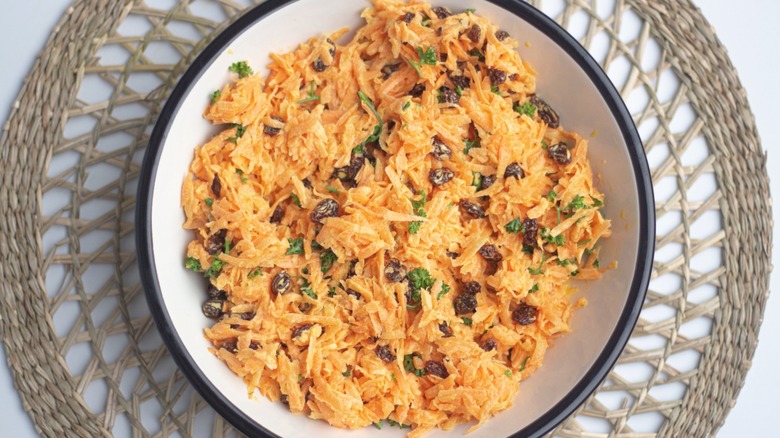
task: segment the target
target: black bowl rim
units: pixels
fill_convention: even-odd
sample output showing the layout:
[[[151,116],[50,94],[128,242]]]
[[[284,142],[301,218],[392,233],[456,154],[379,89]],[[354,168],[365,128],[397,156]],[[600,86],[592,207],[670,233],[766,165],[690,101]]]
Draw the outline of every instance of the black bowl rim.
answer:
[[[637,261],[627,301],[612,335],[590,369],[564,397],[544,414],[511,436],[533,438],[542,437],[568,417],[602,382],[614,365],[625,346],[637,322],[649,283],[655,245],[655,214],[653,190],[648,163],[639,135],[629,112],[615,87],[596,61],[567,31],[537,9],[519,0],[486,0],[523,19],[553,40],[572,57],[589,77],[605,100],[620,129],[627,146],[634,172],[639,199],[639,240]],[[163,301],[155,268],[151,230],[151,206],[155,182],[152,177],[156,172],[163,144],[172,121],[182,101],[204,70],[243,31],[276,10],[299,0],[270,0],[249,11],[217,36],[194,61],[181,78],[168,99],[155,125],[145,154],[139,179],[136,215],[136,241],[140,273],[150,311],[165,343],[178,366],[203,398],[224,418],[246,435],[270,437],[276,436],[229,401],[209,380],[195,363],[176,332]]]

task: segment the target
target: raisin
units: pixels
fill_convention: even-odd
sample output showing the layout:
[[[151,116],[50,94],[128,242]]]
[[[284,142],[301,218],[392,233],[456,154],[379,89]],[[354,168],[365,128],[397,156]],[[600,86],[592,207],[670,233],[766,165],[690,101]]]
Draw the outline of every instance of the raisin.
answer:
[[[402,63],[398,63],[392,64],[393,63],[389,63],[382,67],[381,72],[383,75],[383,79],[387,80],[392,74],[398,71]]]
[[[298,308],[301,313],[306,313],[313,307],[311,303],[305,302],[304,303],[300,303],[298,304]]]
[[[447,62],[448,58],[448,53],[440,53],[440,62],[445,63]],[[439,28],[439,30],[440,32],[442,28]]]
[[[280,271],[273,279],[271,285],[272,292],[276,294],[281,295],[286,293],[290,290],[291,286],[291,279],[289,274],[285,271]]]
[[[444,19],[452,15],[452,14],[447,8],[441,7],[434,7],[432,10],[436,15],[439,19]]]
[[[496,349],[497,345],[495,340],[491,338],[488,339],[481,343],[480,348],[487,352],[491,351],[495,349]]]
[[[404,23],[409,24],[414,19],[415,15],[414,13],[410,12],[406,12],[402,18],[401,18]]]
[[[451,81],[452,81],[456,88],[459,87],[462,89],[470,88],[470,78],[467,77],[462,75],[456,75],[454,76],[450,76]]]
[[[221,253],[224,249],[227,232],[227,229],[222,229],[209,237],[205,245],[205,250],[211,255],[215,255]]]
[[[253,350],[257,350],[262,348],[261,344],[259,342],[255,341],[250,341],[249,348]]]
[[[268,125],[264,125],[263,132],[268,135],[271,136],[275,136],[279,134],[281,132],[282,128],[278,128],[269,126]],[[283,123],[285,122],[280,118],[272,115],[271,119]]]
[[[339,214],[339,204],[334,200],[329,198],[323,200],[319,202],[313,210],[310,215],[310,219],[314,222],[322,224],[322,221],[327,218],[333,217],[337,217]]]
[[[479,282],[477,281],[471,281],[465,284],[464,285],[464,292],[467,294],[475,295],[481,291],[481,286]]]
[[[537,317],[537,308],[529,305],[525,303],[520,303],[517,307],[512,314],[512,320],[520,325],[528,325],[532,324],[536,321]]]
[[[302,325],[295,328],[292,334],[292,338],[296,338],[302,335],[304,331],[306,331],[310,329],[313,325],[312,323],[307,323]]]
[[[281,223],[282,220],[285,214],[285,212],[281,205],[277,205],[272,214],[270,218],[270,223],[272,223],[276,224]]]
[[[478,303],[477,299],[475,295],[466,293],[467,294],[460,294],[453,302],[454,307],[456,315],[460,315],[472,313],[475,311]]]
[[[496,262],[488,262],[484,273],[489,276],[495,274],[498,270],[498,263]]]
[[[473,24],[469,29],[467,32],[467,36],[472,43],[478,43],[481,37],[482,30],[481,29],[479,25],[475,24]]]
[[[442,27],[438,27],[436,33],[437,36],[441,37],[443,32],[443,28]]]
[[[440,103],[459,104],[459,97],[457,93],[448,87],[444,86],[439,88],[439,93],[438,102]]]
[[[459,253],[456,252],[446,251],[446,255],[450,258],[453,259],[457,259],[455,258],[459,257]]]
[[[425,84],[423,83],[416,83],[409,92],[408,94],[412,96],[413,97],[421,97],[426,88]]]
[[[389,346],[379,345],[375,348],[375,353],[379,358],[385,362],[391,362],[395,360],[396,356],[392,352],[391,348]]]
[[[433,157],[440,161],[444,161],[450,159],[452,156],[452,151],[438,136],[434,136],[432,140],[433,150],[431,153]]]
[[[438,325],[439,329],[442,333],[445,338],[454,336],[452,330],[448,325],[446,322],[443,322]]]
[[[453,171],[447,168],[438,168],[430,171],[429,176],[429,181],[435,186],[441,186],[446,183],[453,179],[455,175]]]
[[[225,291],[217,289],[215,286],[209,283],[207,290],[207,294],[209,299],[214,300],[226,300],[227,298],[227,294]]]
[[[554,128],[559,128],[559,117],[556,111],[548,104],[543,100],[534,95],[530,96],[530,97],[530,102],[535,105],[537,109],[537,113],[541,120],[545,122],[549,127]]]
[[[224,314],[222,309],[224,302],[223,300],[209,299],[203,304],[202,309],[203,314],[208,318],[213,319],[217,319]]]
[[[446,368],[442,363],[437,361],[430,360],[426,362],[425,367],[426,374],[428,374],[439,377],[443,379],[448,377],[449,374]]]
[[[538,223],[537,219],[526,218],[523,223],[524,230],[523,237],[523,243],[526,245],[532,246],[536,245],[537,236],[538,230]]]
[[[384,272],[386,277],[389,281],[394,283],[401,282],[406,278],[407,274],[407,269],[398,259],[392,258],[385,266]]]
[[[488,75],[491,81],[492,85],[496,86],[502,84],[506,81],[507,77],[507,73],[501,69],[488,68]]]
[[[354,297],[359,300],[362,298],[362,295],[358,292],[353,289],[349,288],[346,291],[347,295],[353,296]]]
[[[324,64],[323,60],[322,59],[318,57],[312,64],[312,68],[317,72],[321,72],[325,71],[328,67],[328,65]]]
[[[486,217],[485,211],[480,205],[464,200],[459,203],[462,211],[475,218],[482,218]]]
[[[303,186],[308,189],[311,190],[313,187],[311,182],[308,178],[304,178],[302,181]]]
[[[566,165],[571,163],[572,157],[571,152],[565,143],[561,142],[551,146],[548,149],[548,156],[555,162],[560,165]]]
[[[514,81],[518,81],[520,77],[519,74],[515,73],[514,73],[509,76],[510,81],[511,80]],[[512,90],[508,90],[511,92],[512,92]]]
[[[329,53],[331,57],[334,57],[336,53],[336,46],[334,42],[329,38],[326,38],[326,42],[332,47],[329,49]]]
[[[494,184],[496,180],[496,176],[494,175],[483,175],[481,182],[480,189],[480,190],[484,190],[490,187]]]
[[[211,185],[211,189],[215,196],[217,198],[221,197],[221,182],[219,176],[215,174]]]
[[[280,399],[280,401],[282,404],[289,405],[289,398],[287,394],[281,394]]]
[[[502,30],[498,30],[495,35],[498,41],[503,41],[507,38],[511,36],[510,35],[507,31]]]
[[[504,178],[515,177],[516,179],[520,179],[525,177],[525,173],[521,167],[517,162],[513,162],[507,166],[505,171]]]
[[[224,340],[220,348],[224,349],[232,353],[236,353],[237,351],[237,339],[233,338],[233,339]]]
[[[497,263],[502,261],[503,257],[498,251],[494,245],[490,244],[486,244],[481,247],[478,252],[486,261]]]

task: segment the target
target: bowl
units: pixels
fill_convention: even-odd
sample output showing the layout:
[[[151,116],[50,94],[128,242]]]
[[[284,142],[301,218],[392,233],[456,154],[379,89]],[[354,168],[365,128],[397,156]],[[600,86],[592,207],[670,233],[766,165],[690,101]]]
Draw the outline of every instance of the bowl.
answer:
[[[603,215],[613,220],[613,236],[602,243],[601,260],[617,260],[619,266],[594,283],[579,282],[575,298],[585,296],[590,304],[573,315],[573,332],[556,340],[539,371],[521,383],[521,389],[512,407],[496,416],[468,436],[475,437],[541,437],[571,414],[597,387],[615,363],[628,340],[638,318],[650,276],[655,239],[653,194],[648,166],[636,128],[617,91],[592,57],[563,29],[530,5],[514,0],[440,0],[434,3],[458,12],[472,7],[520,41],[520,54],[538,73],[538,92],[558,110],[568,129],[583,133],[598,132],[591,142],[589,157],[601,189],[608,196]],[[163,339],[181,370],[203,397],[221,415],[248,436],[316,436],[324,438],[345,436],[347,432],[301,415],[293,415],[280,403],[274,403],[259,395],[249,399],[244,383],[210,352],[202,331],[212,323],[200,311],[202,295],[203,281],[183,268],[185,249],[193,234],[181,227],[185,217],[180,206],[180,188],[193,155],[193,149],[216,134],[216,128],[202,117],[209,93],[231,80],[227,66],[242,59],[263,72],[271,52],[287,51],[315,35],[327,33],[348,25],[353,30],[364,24],[359,12],[370,5],[367,0],[271,0],[247,12],[206,47],[183,75],[166,104],[152,133],[142,168],[137,203],[137,246],[142,279],[150,309]],[[376,429],[372,427],[347,433],[352,437],[401,435],[399,428]],[[449,432],[435,430],[428,435],[433,438]],[[464,432],[469,425],[460,425],[455,431]]]

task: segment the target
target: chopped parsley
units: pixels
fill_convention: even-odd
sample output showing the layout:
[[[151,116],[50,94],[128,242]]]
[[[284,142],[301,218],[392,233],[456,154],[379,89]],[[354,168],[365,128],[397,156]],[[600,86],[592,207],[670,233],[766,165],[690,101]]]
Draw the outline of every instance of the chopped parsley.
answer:
[[[511,377],[512,375],[512,371],[509,369],[507,369],[504,373],[507,377]]]
[[[404,356],[403,365],[404,363],[404,369],[408,372],[412,373],[419,377],[425,376],[425,369],[417,369],[414,364],[414,357],[421,357],[419,353],[411,353],[413,354],[408,354]]]
[[[591,242],[593,240],[591,239],[586,239],[577,243],[578,246],[582,246],[587,244]]]
[[[546,199],[551,202],[555,200],[557,196],[557,194],[554,190],[550,190],[546,196],[545,195]]]
[[[573,277],[578,275],[579,274],[579,270],[576,270],[572,271],[570,275],[573,276]]]
[[[402,110],[402,111],[406,111],[410,106],[411,105],[411,101],[408,101],[403,105]]]
[[[223,252],[226,254],[230,254],[231,244],[230,240],[226,239],[225,240],[224,244],[224,248]]]
[[[445,295],[450,292],[451,289],[449,285],[445,283],[442,283],[441,290],[437,296],[437,300],[442,298]]]
[[[592,207],[598,208],[603,206],[604,205],[603,201],[599,200],[600,199],[595,198],[591,195],[590,197],[593,201]]]
[[[547,257],[545,253],[543,256],[538,268],[534,269],[529,267],[528,272],[532,275],[538,275],[542,274],[543,270],[542,269]]]
[[[334,297],[336,294],[336,289],[335,287],[331,287],[328,292],[328,297]]]
[[[485,57],[483,53],[478,49],[477,48],[473,48],[467,53],[472,56],[477,57],[479,61],[483,62],[485,61]]]
[[[295,193],[291,193],[290,196],[292,200],[293,204],[294,204],[300,208],[302,205],[300,199]]]
[[[206,278],[215,278],[219,276],[223,267],[224,262],[216,258],[212,263],[210,267],[203,273]]]
[[[491,92],[500,96],[501,96],[500,90],[498,86],[494,85],[492,86],[491,87]]]
[[[221,90],[215,90],[215,91],[211,93],[210,98],[212,104],[216,103],[216,102],[221,95]]]
[[[408,61],[412,66],[418,74],[418,76],[421,76],[421,72],[420,67],[423,65],[437,65],[436,54],[434,47],[429,47],[425,50],[421,49],[423,48],[419,46],[415,49],[420,59],[419,62],[411,59],[407,58]]]
[[[534,249],[532,246],[524,244],[522,250],[523,252],[527,254],[532,255],[534,251]]]
[[[521,222],[519,217],[514,219],[505,225],[505,229],[508,233],[517,234],[522,231],[522,222]]]
[[[599,268],[600,268],[600,264],[599,259],[596,259],[593,264],[594,267]]]
[[[540,231],[540,235],[543,241],[553,244],[557,246],[561,246],[565,244],[566,241],[564,235],[552,236],[550,235],[550,231],[548,228],[542,227]]]
[[[562,210],[567,211],[572,211],[580,209],[586,209],[591,207],[584,203],[584,198],[585,197],[578,195]]]
[[[467,14],[472,14],[476,12],[476,9],[472,8],[469,8],[464,11]]]
[[[529,117],[533,117],[537,110],[537,107],[530,102],[526,102],[521,105],[519,103],[515,103],[514,110],[519,113],[525,115]]]
[[[305,103],[313,101],[320,100],[320,96],[319,96],[315,94],[316,90],[315,82],[313,81],[312,80],[310,89],[307,94],[307,97],[298,101],[299,104]]]
[[[251,279],[254,278],[255,278],[261,275],[263,271],[259,268],[256,268],[249,273],[247,277]]]
[[[427,217],[427,213],[424,209],[427,199],[426,195],[424,191],[420,190],[418,193],[421,198],[420,200],[416,200],[412,199],[410,200],[412,204],[414,214],[421,217]],[[423,221],[415,221],[410,223],[408,229],[411,234],[417,234],[419,231]]]
[[[410,427],[412,426],[400,423],[399,423],[389,418],[386,420],[390,426],[394,427],[398,427],[402,429],[407,428],[412,428]],[[394,373],[393,376],[394,378]]]
[[[325,188],[330,192],[335,194],[339,194],[340,192],[338,189],[330,185],[326,185]]]
[[[314,292],[311,287],[310,283],[305,279],[303,279],[303,283],[301,286],[301,293],[305,294],[311,298],[316,300],[317,298],[316,294]]]
[[[243,182],[247,182],[249,178],[244,175],[244,171],[240,169],[236,169],[235,172],[237,174],[240,176],[240,180]]]
[[[416,268],[409,272],[407,276],[410,282],[413,291],[418,292],[422,289],[429,289],[435,283],[436,279],[431,276],[429,271],[423,268]]]
[[[362,152],[362,147],[367,144],[374,142],[378,140],[382,130],[384,124],[382,119],[372,102],[360,89],[358,92],[359,99],[364,102],[369,108],[373,114],[376,118],[378,122],[375,126],[373,131],[371,135],[359,145],[355,149],[360,148],[360,151],[355,153]]]
[[[530,294],[537,292],[539,289],[538,283],[535,283],[532,288],[529,289],[528,292]]]
[[[558,265],[565,267],[573,263],[571,260],[567,260],[565,259],[563,260],[559,259],[556,261]],[[575,263],[577,262],[575,261],[574,261]]]
[[[422,221],[414,221],[410,223],[409,222],[408,229],[409,233],[415,235],[418,233],[421,227],[422,223]]]
[[[547,150],[549,148],[549,144],[543,139],[542,138],[541,145],[542,143],[542,148],[543,150]]]
[[[321,272],[324,274],[331,268],[338,258],[334,252],[330,249],[326,250],[328,251],[322,253],[320,256]]]
[[[521,373],[525,369],[530,358],[530,355],[528,355],[524,360],[519,370]]]
[[[465,142],[466,146],[463,150],[463,154],[468,154],[471,149],[474,148],[480,148],[481,146],[480,140],[479,137],[478,137],[473,140],[470,140],[466,139]]]
[[[213,203],[213,199],[211,198],[206,198],[204,201],[207,207],[212,207]]]
[[[472,326],[472,322],[473,322],[471,318],[465,317],[460,318],[462,319],[463,324],[470,327]]]
[[[456,94],[460,97],[462,97],[463,93],[463,89],[462,87],[458,85],[455,89]]]
[[[352,370],[348,368],[345,372],[344,372],[341,374],[345,377],[350,377],[352,373]]]
[[[383,426],[382,421],[383,420],[379,420],[379,421],[374,423],[374,424],[376,428],[381,430]]]
[[[285,254],[288,255],[293,255],[304,254],[303,238],[301,237],[293,239],[288,239],[289,247]]]
[[[233,63],[229,67],[230,71],[239,75],[239,78],[243,78],[251,75],[254,73],[252,69],[246,61],[241,61]]]
[[[202,268],[201,264],[199,260],[193,257],[187,257],[186,261],[185,262],[185,268],[192,271],[197,272],[201,272]]]
[[[482,182],[482,178],[483,178],[482,174],[478,172],[472,171],[473,176],[472,183],[471,185],[477,188],[477,189],[481,188]]]

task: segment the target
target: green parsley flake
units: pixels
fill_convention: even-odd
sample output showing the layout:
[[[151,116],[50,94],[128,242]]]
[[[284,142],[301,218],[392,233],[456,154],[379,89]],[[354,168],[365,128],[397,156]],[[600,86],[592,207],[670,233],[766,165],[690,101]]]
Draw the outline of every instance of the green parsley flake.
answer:
[[[473,48],[468,52],[469,54],[470,55],[478,58],[480,62],[484,62],[485,61],[485,57],[483,53],[478,49],[477,48]]]
[[[366,95],[361,89],[358,92],[359,99],[365,103],[369,108],[373,114],[376,118],[378,122],[375,126],[373,131],[371,135],[359,145],[355,149],[359,148],[362,153],[362,147],[367,144],[377,141],[382,131],[383,125],[383,121],[372,101]]]
[[[234,63],[230,65],[229,69],[230,71],[239,75],[239,78],[243,78],[251,75],[254,73],[251,67],[247,63],[246,61],[240,61]]]
[[[310,89],[307,94],[307,97],[298,101],[297,103],[300,104],[318,100],[320,100],[320,96],[316,95],[316,86],[314,80],[313,82],[312,80]]]
[[[321,271],[324,274],[331,268],[338,258],[334,252],[329,248],[328,250],[320,255]]]
[[[539,289],[538,283],[535,283],[532,288],[529,289],[528,293],[531,294],[537,292]]]
[[[439,292],[437,296],[437,300],[442,298],[445,295],[450,292],[451,289],[449,285],[445,283],[442,283],[441,291]]]
[[[466,317],[462,317],[462,322],[467,326],[472,326],[472,322],[473,322],[471,318]]]
[[[592,207],[598,208],[603,206],[604,205],[603,201],[599,200],[600,199],[594,198],[591,194],[590,197],[591,198],[593,202]]]
[[[409,107],[411,105],[411,101],[408,101],[403,105],[402,110],[402,111],[406,111]]]
[[[412,373],[419,377],[425,376],[425,369],[417,369],[414,364],[414,357],[421,357],[419,353],[411,353],[413,354],[408,354],[404,356],[403,365],[404,363],[404,369],[408,372]]]
[[[458,85],[455,89],[456,94],[460,97],[462,97],[463,93],[463,89],[462,87]]]
[[[538,268],[534,269],[529,267],[528,272],[532,275],[539,275],[543,273],[542,269],[547,257],[545,253],[543,256]]]
[[[289,247],[285,254],[288,255],[295,255],[304,254],[303,239],[302,237],[292,239],[288,239]]]
[[[480,148],[481,146],[480,140],[479,137],[478,137],[473,140],[465,140],[466,147],[463,149],[463,153],[467,155],[472,148]]]
[[[566,241],[564,235],[553,236],[550,234],[550,230],[548,228],[542,227],[540,233],[541,238],[546,242],[553,244],[557,246],[561,246],[565,244]]]
[[[247,277],[251,279],[259,276],[262,275],[263,272],[261,268],[256,268],[249,273]]]
[[[340,192],[338,189],[330,185],[326,185],[325,188],[330,192],[335,194],[339,194]]]
[[[527,355],[523,362],[519,370],[520,372],[524,371],[530,358],[530,354],[528,357]]]
[[[557,196],[556,192],[554,190],[550,190],[546,196],[545,197],[551,202],[555,200]]]
[[[476,9],[472,8],[469,8],[464,11],[467,14],[472,14],[476,12]]]
[[[215,90],[215,91],[211,93],[210,98],[212,105],[213,103],[214,105],[221,95],[221,90]]]
[[[417,46],[416,51],[420,59],[419,62],[413,60],[409,58],[407,58],[408,61],[412,66],[418,74],[418,76],[421,76],[421,69],[420,69],[422,65],[437,65],[436,54],[434,47],[429,47],[423,51],[423,47]]]
[[[380,421],[374,423],[374,424],[376,428],[381,430],[383,426],[381,419]]]
[[[207,207],[212,207],[213,203],[213,199],[211,198],[206,198],[204,201]]]
[[[500,90],[498,86],[494,85],[492,86],[491,87],[491,92],[500,96],[501,96]]]
[[[290,196],[294,205],[298,206],[299,208],[303,206],[302,205],[300,199],[295,193],[291,193]]]
[[[512,375],[512,371],[509,369],[507,369],[504,373],[507,377],[511,377]]]
[[[521,114],[529,117],[533,117],[537,110],[537,107],[530,102],[526,102],[521,105],[519,103],[515,104],[514,109],[517,112]]]
[[[415,235],[418,233],[422,225],[422,221],[414,221],[409,223],[408,228],[409,233]]]
[[[521,231],[522,225],[522,221],[521,223],[520,218],[516,218],[511,221],[505,225],[505,229],[508,233],[517,234]]]
[[[472,171],[473,176],[471,185],[477,188],[478,189],[481,187],[482,183],[482,174],[478,172]]]
[[[191,257],[187,257],[187,258],[185,262],[185,268],[192,271],[197,272],[201,272],[202,268],[201,264],[198,259]]]
[[[348,368],[345,372],[344,372],[341,374],[345,377],[351,377],[352,371],[352,370]]]
[[[562,210],[567,211],[574,211],[580,209],[586,209],[590,207],[584,203],[584,197],[579,195],[578,195]]]
[[[224,262],[216,258],[211,264],[211,265],[204,273],[205,278],[215,278],[219,276],[223,267]]]

